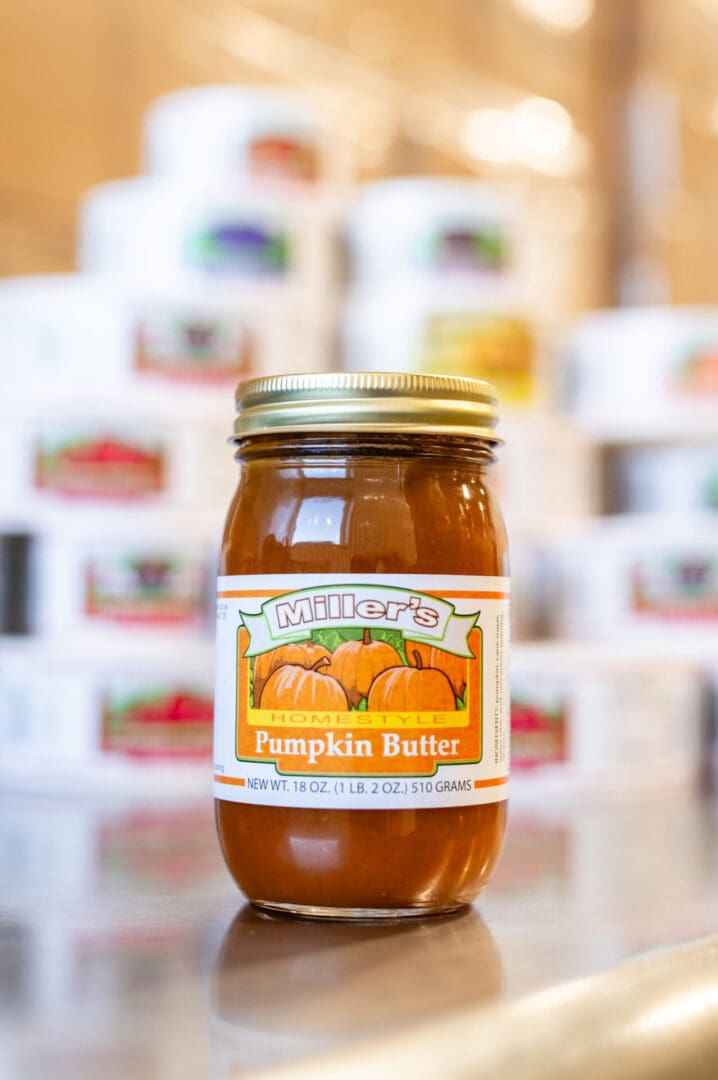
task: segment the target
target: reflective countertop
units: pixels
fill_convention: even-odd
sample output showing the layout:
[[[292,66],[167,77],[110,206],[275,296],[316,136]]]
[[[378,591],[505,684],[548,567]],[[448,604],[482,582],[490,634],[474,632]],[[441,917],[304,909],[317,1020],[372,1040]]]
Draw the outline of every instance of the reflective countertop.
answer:
[[[680,795],[513,806],[506,851],[493,881],[470,911],[448,918],[379,925],[340,925],[264,918],[247,906],[226,873],[215,840],[210,802],[154,803],[53,799],[0,792],[0,1075],[5,1080],[62,1080],[96,1076],[142,1080],[240,1076],[432,1021],[459,1010],[529,993],[582,975],[604,971],[644,951],[710,934],[718,925],[718,804],[714,796]]]

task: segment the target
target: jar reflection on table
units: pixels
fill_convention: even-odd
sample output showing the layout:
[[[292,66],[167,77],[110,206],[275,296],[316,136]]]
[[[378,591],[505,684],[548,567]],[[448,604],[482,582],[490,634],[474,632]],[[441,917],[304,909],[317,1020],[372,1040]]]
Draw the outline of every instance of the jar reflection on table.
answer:
[[[298,921],[266,915],[247,906],[240,911],[226,933],[214,969],[211,1000],[213,1080],[221,1080],[238,1070],[264,1067],[326,1050],[342,1042],[434,1018],[442,1012],[490,1001],[502,993],[504,982],[501,958],[491,933],[474,907],[450,917],[383,924]]]

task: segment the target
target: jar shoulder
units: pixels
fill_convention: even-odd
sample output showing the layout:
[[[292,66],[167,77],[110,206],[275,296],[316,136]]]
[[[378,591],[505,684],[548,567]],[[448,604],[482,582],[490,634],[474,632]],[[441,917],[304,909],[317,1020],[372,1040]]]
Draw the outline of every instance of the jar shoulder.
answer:
[[[321,572],[504,574],[508,570],[506,533],[499,506],[492,492],[486,469],[449,461],[374,460],[327,464],[311,462],[278,465],[264,461],[242,465],[238,487],[227,518],[220,561],[220,573],[298,573]]]

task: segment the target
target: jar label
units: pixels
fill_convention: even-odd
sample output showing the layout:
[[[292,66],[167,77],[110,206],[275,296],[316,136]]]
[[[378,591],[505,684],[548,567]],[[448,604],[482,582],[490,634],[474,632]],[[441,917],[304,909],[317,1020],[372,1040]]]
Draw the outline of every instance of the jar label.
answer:
[[[132,435],[110,434],[99,431],[68,433],[66,437],[41,436],[35,449],[34,482],[37,489],[65,497],[82,498],[134,499],[162,493],[166,486],[166,469],[165,448]]]
[[[248,150],[249,173],[256,179],[270,180],[274,179],[291,181],[316,182],[318,178],[319,164],[316,149],[310,142],[279,133],[274,134],[266,133],[254,139],[250,144]]]
[[[537,390],[534,356],[535,351],[533,337],[528,322],[516,316],[498,313],[451,312],[433,314],[424,324],[419,353],[415,360],[420,370],[433,374],[454,374],[486,378],[496,387],[502,401],[512,404],[528,404],[535,398]]]
[[[699,552],[692,554],[684,552],[676,552],[669,555],[645,556],[634,563],[630,568],[630,609],[639,617],[653,620],[710,622],[718,619],[718,558]]]
[[[106,687],[102,695],[102,717],[101,748],[104,752],[123,755],[134,758],[174,760],[204,758],[209,756],[211,739],[212,701],[206,687],[190,684],[148,685],[122,682],[119,686]]]
[[[84,614],[92,621],[144,625],[201,626],[207,619],[209,575],[206,561],[200,557],[175,553],[106,552],[89,556],[85,565],[84,598]]]
[[[291,245],[289,237],[283,228],[260,221],[220,217],[211,218],[188,235],[186,247],[186,259],[192,268],[219,274],[236,275],[284,275],[290,268]]]
[[[190,311],[160,311],[146,314],[139,318],[134,329],[134,368],[140,375],[182,382],[230,382],[249,377],[253,372],[257,350],[255,335],[240,319],[211,317]]]
[[[218,587],[215,722],[215,797],[229,801],[296,807],[377,809],[457,806],[500,801],[508,795],[509,705],[507,661],[509,578],[500,577],[337,575],[220,576]]]
[[[673,367],[672,378],[672,387],[679,395],[714,398],[718,393],[718,349],[713,342],[707,342],[689,349]]]

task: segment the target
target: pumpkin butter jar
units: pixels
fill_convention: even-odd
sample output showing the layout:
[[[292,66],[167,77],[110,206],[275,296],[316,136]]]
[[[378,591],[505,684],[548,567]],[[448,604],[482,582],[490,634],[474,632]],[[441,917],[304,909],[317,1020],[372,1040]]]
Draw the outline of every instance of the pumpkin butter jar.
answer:
[[[218,833],[227,865],[244,894],[259,908],[313,917],[388,918],[449,912],[471,902],[490,877],[499,857],[505,828],[508,785],[508,715],[507,660],[509,585],[505,528],[487,478],[497,444],[497,403],[492,387],[476,379],[408,374],[349,373],[282,376],[255,380],[239,386],[234,439],[241,474],[224,530],[218,585],[214,784]]]

